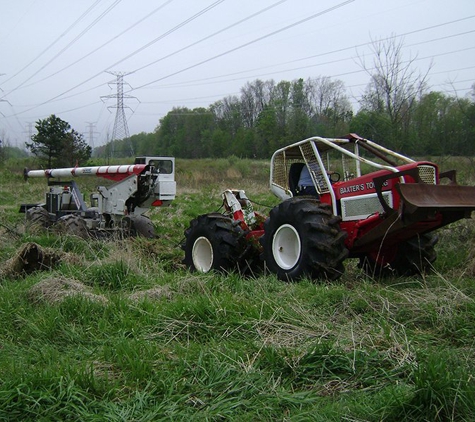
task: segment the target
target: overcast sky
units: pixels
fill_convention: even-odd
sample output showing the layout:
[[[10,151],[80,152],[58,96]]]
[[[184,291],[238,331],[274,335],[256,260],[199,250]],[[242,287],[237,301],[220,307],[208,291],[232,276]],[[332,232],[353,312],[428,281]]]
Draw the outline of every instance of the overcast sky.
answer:
[[[23,146],[36,122],[53,114],[68,122],[94,146],[104,144],[112,134],[116,110],[116,74],[124,75],[124,105],[130,134],[154,131],[162,117],[174,107],[205,107],[229,95],[238,95],[244,83],[257,79],[278,81],[327,76],[344,82],[355,109],[369,79],[360,64],[363,57],[368,64],[372,62],[370,42],[396,35],[403,40],[405,59],[418,58],[413,63],[423,75],[430,67],[429,82],[431,89],[462,97],[466,96],[475,80],[475,0],[467,0],[182,0],[0,0],[0,137],[12,145]]]

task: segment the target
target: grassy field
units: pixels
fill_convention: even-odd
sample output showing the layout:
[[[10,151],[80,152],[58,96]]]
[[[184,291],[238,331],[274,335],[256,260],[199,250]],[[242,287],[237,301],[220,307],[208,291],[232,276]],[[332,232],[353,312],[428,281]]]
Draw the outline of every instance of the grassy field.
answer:
[[[0,420],[147,421],[167,420],[252,421],[475,421],[475,309],[474,222],[466,219],[440,231],[434,272],[421,278],[370,279],[350,259],[346,263],[346,274],[335,283],[317,283],[307,280],[297,283],[283,283],[270,274],[248,279],[235,274],[191,274],[183,267],[180,244],[189,221],[198,215],[220,209],[220,192],[227,187],[242,187],[263,214],[278,202],[268,191],[268,163],[232,158],[224,160],[177,161],[178,197],[167,209],[153,211],[151,217],[161,237],[153,241],[139,238],[104,242],[49,234],[30,234],[23,232],[23,215],[18,213],[19,203],[41,201],[46,187],[45,180],[22,181],[21,163],[12,163],[0,169],[0,231],[3,241],[0,247]],[[13,269],[22,249],[36,244],[56,257],[54,269],[20,276]],[[459,181],[475,185],[471,160],[442,160],[445,171],[455,163],[460,170]],[[98,182],[82,179],[86,190]]]

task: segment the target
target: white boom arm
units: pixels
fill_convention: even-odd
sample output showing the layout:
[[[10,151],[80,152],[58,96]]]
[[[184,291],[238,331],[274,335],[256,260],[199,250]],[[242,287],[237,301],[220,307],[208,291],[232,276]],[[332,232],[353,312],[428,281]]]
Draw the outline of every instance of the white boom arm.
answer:
[[[59,178],[64,177],[95,176],[113,180],[121,180],[127,177],[135,174],[136,175],[141,174],[147,165],[142,164],[137,164],[133,165],[112,165],[88,167],[80,167],[64,168],[41,170],[25,170],[25,176],[30,177],[36,177]]]

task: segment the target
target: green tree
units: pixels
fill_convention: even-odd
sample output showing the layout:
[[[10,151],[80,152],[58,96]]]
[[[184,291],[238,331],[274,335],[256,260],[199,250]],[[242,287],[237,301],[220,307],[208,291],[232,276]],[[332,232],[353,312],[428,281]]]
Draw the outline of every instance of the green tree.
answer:
[[[305,92],[303,79],[301,77],[300,79],[293,81],[291,85],[291,99],[292,111],[290,121],[290,139],[293,141],[304,139],[310,135],[308,130],[309,124],[308,109],[309,111],[308,99]]]
[[[276,110],[270,106],[266,106],[262,112],[260,113],[256,123],[256,129],[255,131],[257,143],[255,150],[252,152],[259,158],[263,158],[268,157],[272,150],[276,148],[282,135],[277,131],[277,123]]]
[[[214,114],[214,118],[219,128],[228,133],[232,140],[235,138],[239,130],[244,127],[242,112],[242,106],[241,102],[237,96],[228,96],[214,103],[210,107],[210,111]]]
[[[290,93],[291,87],[291,83],[288,81],[280,81],[276,86],[273,93],[272,105],[276,112],[276,121],[277,129],[280,134],[281,138],[286,138],[288,131],[288,124],[289,116],[291,108],[291,97]]]
[[[0,139],[0,163],[4,163],[3,162],[5,159],[5,147],[4,147],[2,139]]]
[[[351,120],[349,127],[349,131],[383,144],[390,138],[391,132],[391,122],[387,115],[387,114],[375,111],[369,111],[364,109],[359,111]]]
[[[36,127],[37,133],[31,137],[32,143],[26,143],[27,148],[43,162],[41,163],[49,168],[57,167],[72,166],[85,163],[90,157],[92,152],[91,147],[86,143],[81,134],[77,132],[66,122],[52,114],[50,117],[36,122]]]
[[[415,154],[450,155],[473,155],[475,148],[473,140],[475,117],[475,105],[469,98],[457,98],[438,92],[431,92],[425,95],[416,103],[412,117],[411,126],[411,146],[409,150]]]
[[[166,153],[179,158],[191,158],[191,146],[187,141],[189,138],[186,127],[187,125],[187,118],[193,111],[185,107],[172,107],[174,108],[161,119],[157,132],[157,139],[164,147]]]
[[[156,132],[158,141],[163,147],[163,153],[167,153],[180,158],[201,158],[206,156],[205,150],[209,143],[209,131],[214,131],[214,122],[215,116],[211,111],[205,108],[196,108],[192,110],[185,108],[175,108],[160,120],[160,125]],[[203,132],[208,137],[203,139]]]

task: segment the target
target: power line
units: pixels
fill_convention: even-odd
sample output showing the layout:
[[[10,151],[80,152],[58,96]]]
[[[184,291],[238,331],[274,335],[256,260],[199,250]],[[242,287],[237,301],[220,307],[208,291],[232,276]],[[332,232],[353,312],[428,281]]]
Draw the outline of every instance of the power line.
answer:
[[[214,59],[230,53],[239,49],[257,42],[293,27],[330,12],[353,2],[355,0],[348,0],[335,6],[305,18],[301,20],[257,39],[225,52],[199,63],[168,76],[168,77],[200,65]],[[190,18],[156,39],[137,50],[133,53],[117,62],[115,63],[117,64],[127,59],[153,44],[153,43],[189,22],[191,18]],[[247,18],[240,21],[220,31],[218,31],[205,39],[220,33],[227,29],[245,21],[285,1],[285,0],[275,3],[275,4],[256,13]],[[216,2],[193,17],[193,19],[218,4],[225,0],[221,0]],[[148,83],[137,88],[138,89],[148,85]],[[138,69],[139,70],[149,66],[147,65]],[[189,47],[189,46],[179,50],[182,51]],[[157,80],[150,83],[149,84],[157,82]],[[191,44],[195,45],[199,42]]]
[[[197,18],[223,2],[225,0],[218,0],[214,2],[214,3],[198,12],[198,13],[187,19],[168,31],[146,44],[133,52],[124,58],[109,67],[112,67],[130,58],[164,38],[179,29]],[[355,1],[351,0],[349,1]]]
[[[184,47],[156,60],[149,63],[135,70],[137,72],[166,59],[171,57],[192,47],[219,34],[224,32],[249,20],[287,1],[288,0],[281,0],[273,4],[234,23],[203,38]]]
[[[73,62],[59,70],[41,79],[26,86],[29,87],[55,76],[80,62],[103,48],[132,29],[163,8],[175,0],[168,0],[160,6],[155,9],[149,13],[144,17],[140,19],[126,29],[99,46],[85,55]],[[98,87],[103,85],[101,83]]]
[[[157,87],[148,87],[151,88],[180,87],[189,87],[201,85],[205,82],[207,84],[211,84],[215,83],[217,79],[233,76],[274,67],[281,64],[272,65],[235,72],[226,74],[177,83],[164,85]],[[333,60],[310,65],[280,70],[276,73],[283,73],[298,70],[338,63],[350,60],[354,60],[356,56],[346,57],[347,58]],[[264,73],[253,75],[244,76],[240,78],[226,79],[218,82],[228,82],[243,79],[250,79],[265,76],[276,72]],[[423,60],[454,53],[465,51],[465,49],[461,50],[454,50],[436,55],[423,57],[416,60]],[[472,65],[471,67],[467,67],[431,73],[433,75],[458,71],[474,69]],[[100,84],[87,90],[72,95],[67,97],[63,97],[61,100],[73,97],[90,91],[102,86],[104,84]],[[453,37],[467,34],[467,32],[454,34],[442,38],[451,38]],[[418,43],[421,44],[441,40],[437,38]],[[360,73],[364,70],[359,70],[343,74]],[[299,61],[304,59],[299,59],[293,61],[282,63],[283,64]],[[403,47],[405,48],[415,45],[411,44]],[[143,105],[151,102],[142,102]],[[79,107],[72,110],[75,110],[84,107]],[[331,77],[340,76],[338,75],[332,75]],[[468,33],[475,32],[475,31],[468,31]],[[161,102],[152,102],[156,104]],[[365,85],[367,84],[361,84],[358,86]],[[358,85],[352,85],[353,87]]]
[[[142,51],[161,39],[192,21],[213,8],[225,0],[216,0],[212,5],[208,6],[202,10],[173,28],[172,30],[168,31],[134,52],[111,65],[82,82],[67,90],[43,102],[29,109],[22,112],[23,113],[28,112],[38,107],[49,103],[59,98],[90,81],[94,79],[111,68],[119,64],[141,51]],[[353,1],[355,0],[348,0]]]
[[[257,71],[297,62],[340,52],[355,49],[359,47],[372,44],[372,42],[367,42],[367,43],[355,45],[351,47],[347,47],[331,51],[294,60],[261,67],[227,74],[199,79],[175,84],[171,84],[162,86],[194,86],[189,83],[208,81],[214,81],[219,78]],[[279,73],[303,69],[346,61],[356,59],[353,56],[334,60],[311,65],[287,69],[277,72]],[[401,37],[406,35],[431,29],[445,25],[454,23],[475,17],[475,15],[473,16],[436,25],[405,33],[400,35]],[[450,35],[445,37],[428,40],[418,43],[417,45],[457,36],[465,35],[469,33],[475,32],[475,31],[471,31]],[[262,76],[267,74],[262,74],[255,76],[247,76],[244,78],[250,78]],[[404,46],[404,48],[410,47],[416,45],[415,43],[410,45]],[[395,37],[394,36],[383,39],[382,41],[388,40]],[[230,80],[220,81],[223,82],[232,81]]]
[[[287,1],[288,0],[281,0],[253,14],[230,25],[216,32],[170,54],[133,71],[135,73],[151,65],[170,57],[217,35],[225,31],[251,19],[252,18],[269,10]],[[97,51],[140,23],[153,14],[164,7],[166,5],[172,2],[174,0],[169,0],[158,8],[154,10],[146,16],[127,29],[81,58],[51,75],[27,86],[28,87],[56,75]],[[102,86],[102,83],[82,92],[66,97],[61,98],[63,99],[70,98],[96,89]],[[203,11],[200,11],[195,17],[201,15]],[[92,78],[84,82],[85,83],[92,79]],[[54,99],[50,102],[56,101]]]
[[[354,59],[356,57],[351,57],[342,59],[300,67],[281,70],[276,73],[282,73],[311,68],[343,61]],[[441,53],[436,55],[418,58],[415,60],[424,60],[446,55],[467,51],[475,48],[475,47],[469,47],[471,48],[455,50],[448,52]],[[272,72],[268,73],[264,73],[250,76],[244,76],[240,78],[227,79],[219,82],[228,82],[243,79],[250,79],[262,77],[270,74],[274,74],[277,72]],[[338,74],[328,75],[333,78],[360,73],[364,73],[365,69],[359,69]],[[221,75],[221,76],[192,81],[191,82],[198,82],[207,81],[206,84],[217,83],[212,80],[229,75]],[[190,82],[184,82],[186,83],[171,85],[174,86],[195,86],[198,84],[190,84]],[[451,70],[449,71],[467,70],[474,67],[467,67],[465,68]],[[348,86],[347,88],[367,85],[367,83],[361,84]],[[447,71],[437,73],[447,73]],[[238,72],[239,74],[244,72]],[[373,68],[368,70],[373,70]],[[198,85],[203,85],[202,83]]]
[[[398,35],[398,37],[403,37],[425,31],[438,28],[444,26],[475,18],[475,14],[470,16],[466,17],[442,23],[406,32]],[[283,63],[281,64],[286,64],[299,61],[320,57],[327,55],[349,50],[355,49],[369,45],[373,44],[373,40],[368,42],[359,44],[352,46],[313,55],[298,59]],[[381,39],[380,41],[387,41],[395,37],[392,35]]]
[[[115,0],[115,2],[111,5],[103,12],[90,24],[79,34],[54,56],[33,75],[21,84],[21,86],[30,80],[38,73],[44,69],[63,53],[69,49],[73,44],[81,38],[92,28],[120,3],[123,0]]]
[[[265,35],[219,54],[211,57],[200,62],[182,69],[175,72],[142,85],[135,89],[140,89],[144,87],[152,84],[159,81],[184,72],[191,69],[236,51],[279,33],[296,26],[306,22],[310,20],[323,15],[339,8],[348,5],[356,0],[347,0],[337,5],[320,12],[312,15],[301,20]]]
[[[29,67],[40,58],[49,50],[63,37],[68,33],[81,21],[99,4],[101,0],[96,0],[96,2],[91,6],[72,24],[68,28],[40,53],[37,56],[21,69],[13,75],[7,79],[4,83],[6,83],[17,76]],[[8,94],[15,91],[27,81],[24,82],[8,92]]]
[[[431,26],[402,34],[402,36],[426,30],[435,28],[464,20],[473,18],[475,16],[470,16],[464,18],[453,21]],[[323,53],[321,54],[303,58],[285,63],[289,63],[319,56],[353,48],[357,48],[359,46],[366,45],[370,43],[366,43],[362,44],[356,46],[350,47],[344,49],[336,50],[332,52]],[[135,89],[138,89],[150,85],[150,84],[182,72],[191,68],[198,66],[205,62],[201,62],[185,69],[183,69],[170,75],[164,77],[158,80],[146,84],[139,87]],[[55,101],[61,97],[64,97],[64,93],[55,97],[51,100],[45,102],[41,104],[37,105],[30,109],[23,112],[23,113],[31,110],[41,105],[43,105],[49,102]],[[208,61],[226,54],[236,50],[234,49],[223,53],[220,55],[207,60]],[[250,44],[249,42],[243,45],[238,47],[237,49],[242,48]],[[83,84],[80,84],[65,92],[69,92]],[[252,41],[251,43],[256,42],[268,36],[264,36],[257,40]],[[218,78],[218,76],[214,78],[206,78],[211,80]],[[275,32],[279,32],[286,29],[284,28]],[[289,69],[284,71],[296,70],[294,69]],[[303,68],[312,67],[312,66],[301,67]],[[89,78],[85,83],[93,78]],[[102,84],[96,87],[92,89],[102,86]],[[140,50],[136,50],[137,53]],[[300,67],[295,69],[301,69]],[[73,95],[79,95],[78,93]],[[273,67],[271,66],[265,66],[268,67]],[[146,48],[145,46],[141,48]],[[243,73],[242,71],[238,73]],[[178,50],[178,52],[182,50]],[[250,72],[249,71],[244,72]],[[219,76],[220,77],[224,76]]]
[[[8,34],[2,39],[0,39],[0,45],[4,43],[5,41],[10,35],[13,31],[25,17],[26,16],[27,16],[30,11],[32,5],[38,1],[39,0],[33,0],[33,3],[31,4],[27,7],[23,7],[22,9],[23,14],[22,15],[13,25],[10,30]]]

